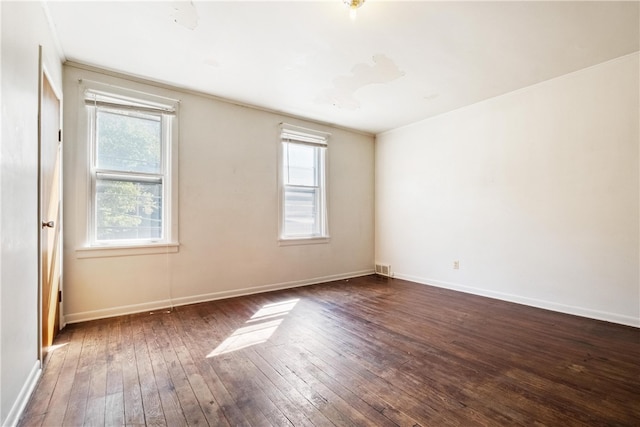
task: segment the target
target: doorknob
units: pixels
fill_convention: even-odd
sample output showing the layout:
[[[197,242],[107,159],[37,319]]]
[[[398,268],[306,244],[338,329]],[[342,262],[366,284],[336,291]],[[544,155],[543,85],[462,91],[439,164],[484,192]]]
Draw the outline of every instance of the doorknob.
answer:
[[[45,222],[43,220],[42,224],[42,228],[48,227],[49,228],[54,228],[54,221],[51,221]]]

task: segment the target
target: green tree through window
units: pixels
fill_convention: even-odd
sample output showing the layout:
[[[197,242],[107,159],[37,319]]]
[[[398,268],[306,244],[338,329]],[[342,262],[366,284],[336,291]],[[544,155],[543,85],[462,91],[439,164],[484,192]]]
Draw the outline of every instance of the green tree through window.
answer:
[[[95,155],[95,169],[96,173],[95,190],[95,240],[115,240],[162,239],[163,205],[162,114],[149,114],[136,111],[98,108],[96,112]]]

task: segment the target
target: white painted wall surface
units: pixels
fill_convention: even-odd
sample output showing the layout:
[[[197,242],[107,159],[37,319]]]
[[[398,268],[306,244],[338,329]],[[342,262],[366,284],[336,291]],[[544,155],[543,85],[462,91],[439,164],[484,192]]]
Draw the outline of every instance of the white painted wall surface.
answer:
[[[2,219],[0,223],[1,253],[0,290],[0,425],[10,425],[15,423],[39,372],[38,351],[38,260],[37,256],[38,226],[37,200],[38,116],[38,46],[42,45],[47,69],[55,86],[61,89],[62,81],[61,63],[40,2],[0,2],[1,16],[1,54],[2,138],[0,146],[0,203]]]
[[[639,243],[639,57],[636,53],[379,135],[376,141],[376,262],[390,263],[396,277],[640,327]],[[453,260],[459,260],[460,270],[453,270]]]
[[[64,267],[65,271],[65,311],[67,322],[155,308],[170,301],[179,304],[369,273],[373,271],[374,235],[374,146],[373,137],[303,121],[198,95],[143,84],[71,66],[65,66],[64,90],[66,102],[64,120],[66,130],[64,191],[65,231]],[[179,133],[179,226],[180,248],[178,253],[121,257],[79,258],[77,249],[83,246],[86,185],[79,165],[86,160],[84,152],[85,137],[77,134],[78,123],[79,78],[99,81],[180,100]],[[278,229],[277,148],[279,143],[279,123],[282,121],[331,133],[328,154],[328,196],[330,244],[278,246]]]

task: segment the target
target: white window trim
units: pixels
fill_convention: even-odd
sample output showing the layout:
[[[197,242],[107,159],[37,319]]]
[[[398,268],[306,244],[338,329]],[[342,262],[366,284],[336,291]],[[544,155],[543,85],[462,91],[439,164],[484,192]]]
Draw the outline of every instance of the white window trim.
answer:
[[[328,211],[328,196],[329,192],[328,183],[328,174],[329,168],[328,149],[329,133],[319,131],[289,124],[281,123],[280,126],[277,140],[278,146],[278,190],[279,194],[278,213],[278,240],[279,246],[305,245],[328,243],[330,240]],[[325,147],[325,151],[323,157],[324,169],[321,173],[321,207],[322,211],[321,216],[321,227],[322,235],[318,236],[284,236],[284,195],[285,191],[284,178],[284,140],[288,138],[298,143],[307,143],[311,145],[321,145]]]
[[[94,81],[81,80],[79,88],[78,117],[78,139],[83,150],[79,150],[78,155],[85,160],[78,162],[78,176],[84,176],[86,180],[86,190],[83,197],[78,198],[84,224],[79,224],[80,240],[76,252],[78,258],[86,258],[173,253],[179,251],[178,220],[178,188],[179,104],[178,100],[150,94]],[[106,242],[96,242],[93,236],[93,210],[95,182],[91,169],[93,164],[93,141],[87,140],[92,136],[90,114],[85,107],[87,92],[102,93],[125,100],[129,99],[137,106],[147,104],[153,111],[175,116],[169,128],[169,133],[162,132],[164,137],[170,136],[170,148],[167,141],[163,141],[164,166],[170,183],[164,186],[163,220],[165,224],[163,239],[134,241],[117,240]],[[163,118],[163,127],[168,120]]]

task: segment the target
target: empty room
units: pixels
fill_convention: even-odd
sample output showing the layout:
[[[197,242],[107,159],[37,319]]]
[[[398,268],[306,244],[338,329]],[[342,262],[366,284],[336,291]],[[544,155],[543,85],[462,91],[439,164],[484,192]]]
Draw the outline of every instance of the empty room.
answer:
[[[640,1],[443,1],[339,0],[305,1],[182,1],[1,1],[0,286],[0,425],[7,426],[617,426],[640,425]]]

